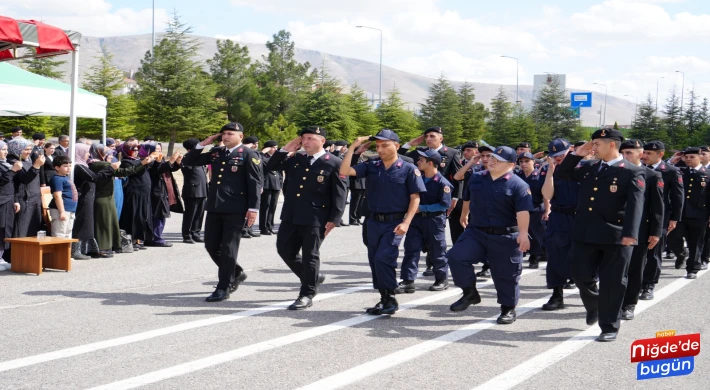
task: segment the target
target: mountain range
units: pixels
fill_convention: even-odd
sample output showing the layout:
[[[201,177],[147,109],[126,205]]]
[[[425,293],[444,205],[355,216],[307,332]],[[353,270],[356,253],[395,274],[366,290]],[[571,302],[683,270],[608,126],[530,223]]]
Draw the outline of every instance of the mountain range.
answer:
[[[126,72],[136,71],[140,66],[140,61],[151,46],[151,34],[107,37],[82,37],[79,63],[80,77],[98,62],[98,58],[108,52],[114,55],[113,65]],[[371,98],[377,99],[379,88],[379,63],[333,55],[319,51],[295,48],[295,59],[300,62],[309,62],[312,67],[320,67],[323,63],[329,74],[337,78],[347,87],[356,83],[367,92]],[[383,94],[396,85],[410,110],[418,110],[420,104],[424,102],[430,85],[436,81],[435,79],[383,66]],[[635,113],[635,104],[627,100],[612,96],[607,96],[606,118],[605,123],[612,124],[616,121],[621,125],[629,125]],[[598,126],[600,122],[600,108],[604,103],[604,94],[593,92],[594,108],[581,108],[581,118],[584,126]],[[496,95],[501,85],[497,84],[471,82],[475,89],[476,100],[489,107],[491,99]],[[203,61],[212,58],[217,50],[216,38],[197,36],[192,37],[202,44],[199,53],[199,59]],[[250,55],[254,61],[260,61],[268,51],[265,44],[239,43],[248,47]],[[519,88],[519,100],[528,108],[533,99],[533,85],[521,84]],[[65,81],[69,81],[71,73],[71,59],[68,55],[61,59],[68,61],[61,67],[65,74]],[[511,101],[515,100],[516,85],[502,85]],[[453,87],[457,88],[464,82],[451,80]],[[568,86],[567,93],[581,91]]]

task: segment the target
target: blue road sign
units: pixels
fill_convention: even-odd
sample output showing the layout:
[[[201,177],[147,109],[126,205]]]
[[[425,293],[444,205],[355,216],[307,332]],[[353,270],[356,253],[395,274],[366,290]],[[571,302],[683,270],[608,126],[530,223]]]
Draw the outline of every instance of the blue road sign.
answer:
[[[570,99],[571,103],[571,107],[592,107],[592,92],[586,92],[576,93],[572,92]]]

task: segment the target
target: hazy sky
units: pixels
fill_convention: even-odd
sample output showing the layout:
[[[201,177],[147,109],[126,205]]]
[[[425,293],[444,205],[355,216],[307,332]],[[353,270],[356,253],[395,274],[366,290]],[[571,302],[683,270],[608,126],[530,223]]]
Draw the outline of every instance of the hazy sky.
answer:
[[[642,101],[649,92],[655,97],[657,81],[660,77],[660,99],[674,86],[680,91],[683,76],[675,70],[685,71],[685,90],[694,88],[699,95],[710,97],[710,0],[648,0],[568,1],[546,0],[539,1],[511,0],[486,1],[474,0],[370,0],[347,1],[324,0],[156,0],[156,30],[163,31],[169,14],[176,9],[197,34],[214,37],[229,37],[239,41],[263,43],[281,28],[290,31],[298,47],[378,62],[379,58],[379,32],[355,28],[356,24],[381,28],[384,33],[384,65],[435,78],[443,71],[450,79],[497,83],[515,84],[515,61],[499,57],[503,55],[519,57],[520,84],[532,84],[532,75],[547,72],[567,74],[567,87],[603,92],[605,88],[592,84],[596,82],[607,84],[609,94],[618,96],[631,95]],[[105,36],[150,33],[152,0],[0,0],[0,15],[18,18],[37,19],[92,36]]]

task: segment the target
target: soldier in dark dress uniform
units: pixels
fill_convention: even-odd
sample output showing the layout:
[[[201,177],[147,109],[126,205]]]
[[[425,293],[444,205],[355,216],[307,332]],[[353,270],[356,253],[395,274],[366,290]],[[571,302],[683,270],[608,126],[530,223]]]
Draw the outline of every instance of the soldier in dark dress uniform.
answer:
[[[646,265],[648,252],[653,250],[658,244],[662,236],[664,209],[663,190],[665,186],[661,173],[648,166],[644,166],[644,175],[646,184],[643,211],[637,245],[633,249],[628,271],[627,288],[622,307],[621,317],[625,320],[633,320],[635,308],[638,301],[642,286],[644,269]],[[641,166],[641,157],[643,153],[643,143],[638,140],[630,139],[621,144],[620,151],[626,160],[635,165]]]
[[[653,293],[655,286],[658,282],[661,272],[662,255],[668,239],[668,234],[674,230],[681,219],[685,197],[682,177],[678,168],[663,161],[665,146],[661,141],[652,141],[644,145],[642,160],[646,165],[661,173],[664,184],[664,207],[663,234],[658,245],[648,251],[648,259],[643,276],[643,285],[639,300],[650,300],[654,297]]]
[[[572,274],[587,312],[586,324],[592,325],[598,322],[602,332],[597,341],[612,341],[616,339],[620,325],[620,315],[627,284],[626,277],[634,245],[637,245],[643,210],[645,183],[643,169],[625,160],[619,153],[619,147],[624,138],[618,130],[600,129],[593,133],[591,142],[577,148],[575,154],[568,154],[556,171],[556,177],[580,182],[578,210],[572,232],[573,243],[572,252]],[[581,165],[582,159],[593,151],[600,160],[593,164]],[[597,287],[597,275],[602,288]]]
[[[317,293],[317,286],[324,282],[325,276],[320,273],[320,247],[324,239],[340,221],[345,208],[347,189],[344,176],[340,176],[341,159],[324,150],[326,131],[319,127],[311,126],[302,130],[299,137],[291,141],[270,158],[265,171],[285,171],[292,181],[286,189],[284,203],[281,215],[281,223],[277,237],[277,251],[289,268],[300,278],[301,286],[299,296],[289,309],[300,310],[312,306],[312,299]],[[287,159],[289,153],[295,153],[302,145],[306,153],[296,154]]]
[[[183,158],[183,164],[189,166],[199,166],[210,165],[212,172],[206,208],[207,214],[205,225],[205,246],[211,258],[219,268],[219,281],[216,289],[206,300],[210,302],[218,302],[229,298],[230,296],[247,277],[237,260],[242,226],[252,226],[256,220],[259,208],[262,176],[260,156],[251,149],[242,145],[243,127],[239,123],[231,122],[222,127],[219,134],[212,135],[200,143]],[[216,138],[221,136],[224,146],[211,149],[208,153],[202,153],[204,147],[213,143]]]
[[[279,170],[268,170],[264,169],[264,186],[261,198],[261,205],[259,219],[259,226],[261,235],[269,235],[276,234],[274,227],[274,218],[280,194],[283,187],[283,171]],[[271,140],[264,144],[265,149],[261,153],[263,166],[265,167],[276,152],[278,145],[277,141]]]
[[[416,138],[403,145],[398,151],[399,154],[405,155],[415,161],[419,158],[417,151],[422,150],[433,149],[439,152],[442,156],[442,160],[438,167],[439,172],[453,185],[452,199],[448,215],[452,212],[461,196],[462,190],[459,181],[455,180],[454,176],[458,170],[462,168],[460,151],[454,148],[451,148],[443,144],[443,128],[436,126],[425,130],[422,136]],[[423,276],[434,276],[430,255],[427,254],[426,262],[428,267],[424,272]],[[416,148],[422,141],[426,142],[426,147]]]
[[[207,170],[205,166],[188,166],[183,163],[181,165],[181,171],[183,175],[183,185],[182,196],[185,207],[185,211],[183,215],[182,230],[183,242],[190,244],[197,242],[202,242],[201,233],[204,218],[206,201],[208,196],[207,175]],[[187,152],[193,150],[200,141],[195,138],[191,138],[183,142],[183,146]]]
[[[680,168],[680,172],[683,178],[684,192],[685,197],[682,218],[674,232],[669,235],[669,246],[676,255],[676,268],[681,268],[685,259],[683,239],[687,241],[689,253],[686,266],[687,279],[696,279],[698,271],[707,269],[707,265],[702,262],[701,256],[705,242],[704,237],[710,214],[710,189],[708,185],[710,181],[710,172],[700,162],[700,149],[696,147],[691,147],[684,150],[683,160],[686,166]]]

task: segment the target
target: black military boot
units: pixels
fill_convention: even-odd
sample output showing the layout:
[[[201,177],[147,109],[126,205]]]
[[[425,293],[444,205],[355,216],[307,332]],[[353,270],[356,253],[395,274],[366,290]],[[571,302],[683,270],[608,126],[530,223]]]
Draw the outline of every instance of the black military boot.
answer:
[[[381,311],[383,307],[383,302],[385,301],[386,297],[386,290],[382,289],[379,289],[381,299],[374,307],[366,309],[366,314],[375,315],[382,315]]]
[[[481,302],[481,298],[479,293],[476,288],[475,284],[466,288],[462,288],[463,292],[463,296],[458,300],[451,305],[450,308],[451,311],[457,312],[465,310],[471,305],[477,304]]]
[[[394,291],[395,294],[414,293],[415,291],[414,281],[403,280]]]
[[[684,265],[687,258],[685,252],[681,253],[682,254],[677,255],[675,262],[675,268],[677,269],[681,269]]]
[[[563,288],[561,287],[555,287],[553,290],[553,294],[547,303],[543,304],[542,309],[548,311],[552,311],[566,308],[565,307],[564,303]]]
[[[515,307],[510,307],[502,305],[501,306],[501,313],[496,322],[499,324],[511,324],[516,321],[517,315],[516,317]]]
[[[382,308],[380,313],[383,315],[391,315],[395,314],[398,310],[398,303],[395,298],[395,294],[394,290],[386,290]]]
[[[655,285],[652,284],[648,285],[644,285],[641,293],[639,297],[640,300],[653,300],[654,296],[654,286]]]

